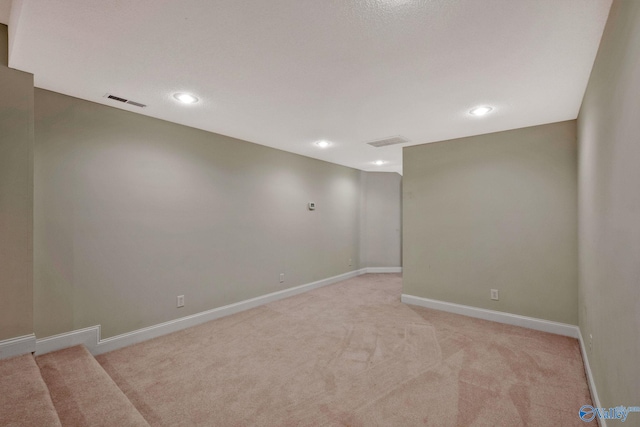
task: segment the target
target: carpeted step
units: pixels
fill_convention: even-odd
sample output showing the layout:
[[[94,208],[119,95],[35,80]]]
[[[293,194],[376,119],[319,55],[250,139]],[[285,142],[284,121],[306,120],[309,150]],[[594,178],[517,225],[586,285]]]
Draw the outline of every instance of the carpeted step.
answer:
[[[48,390],[32,355],[28,354],[0,361],[0,426],[10,426],[14,427],[23,426],[61,426],[61,425]]]
[[[49,389],[53,403],[63,426],[150,426],[142,416],[95,359],[84,346],[77,346],[36,357],[36,361],[40,369],[44,381]]]

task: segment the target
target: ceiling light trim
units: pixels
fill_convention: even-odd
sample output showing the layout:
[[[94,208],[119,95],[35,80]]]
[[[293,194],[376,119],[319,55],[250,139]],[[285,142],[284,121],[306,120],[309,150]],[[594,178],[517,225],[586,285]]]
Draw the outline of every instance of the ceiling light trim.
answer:
[[[199,98],[196,96],[190,93],[186,92],[178,92],[173,94],[173,98],[179,102],[183,104],[191,105],[196,103],[199,102]]]
[[[325,140],[319,140],[314,143],[314,145],[318,146],[320,148],[327,148],[333,144],[329,141]]]
[[[469,110],[469,114],[475,117],[482,117],[494,111],[496,109],[495,108],[488,105],[479,105]]]

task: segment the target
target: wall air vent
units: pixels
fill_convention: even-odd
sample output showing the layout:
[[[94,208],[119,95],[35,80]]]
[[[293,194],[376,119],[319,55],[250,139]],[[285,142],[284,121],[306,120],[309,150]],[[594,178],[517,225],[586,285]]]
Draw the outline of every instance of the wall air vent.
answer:
[[[105,94],[105,97],[116,101],[132,105],[143,108],[147,106],[146,105],[141,103],[130,100],[124,98],[109,94]]]
[[[393,145],[406,143],[410,141],[409,140],[401,136],[392,136],[394,137],[390,137],[382,139],[369,142],[367,142],[367,144],[377,148]]]

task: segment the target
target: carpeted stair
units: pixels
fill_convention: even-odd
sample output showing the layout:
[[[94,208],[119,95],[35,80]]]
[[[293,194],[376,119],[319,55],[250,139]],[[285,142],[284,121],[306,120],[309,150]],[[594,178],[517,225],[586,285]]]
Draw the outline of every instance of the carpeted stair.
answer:
[[[35,358],[30,354],[0,361],[0,427],[39,426],[47,427],[70,426],[97,427],[133,427],[142,426],[149,427],[148,423],[85,347],[77,346],[39,356]]]
[[[31,354],[27,354],[0,361],[0,426],[50,426],[55,427],[61,424],[51,399],[49,391]]]
[[[117,426],[128,427],[149,425],[129,400],[84,346],[76,346],[40,356],[36,360],[43,378],[50,392],[51,398],[63,426]]]

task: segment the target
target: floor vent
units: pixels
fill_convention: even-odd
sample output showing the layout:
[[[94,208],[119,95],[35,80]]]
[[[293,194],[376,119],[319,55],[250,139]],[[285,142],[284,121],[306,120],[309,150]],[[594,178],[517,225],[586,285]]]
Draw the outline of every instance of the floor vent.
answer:
[[[141,103],[130,100],[124,98],[109,94],[106,94],[105,97],[116,101],[132,105],[143,108],[147,106],[146,105]]]
[[[367,144],[377,148],[392,145],[400,144],[409,142],[409,140],[401,136],[391,136],[393,137],[388,137],[383,139],[367,142]]]

